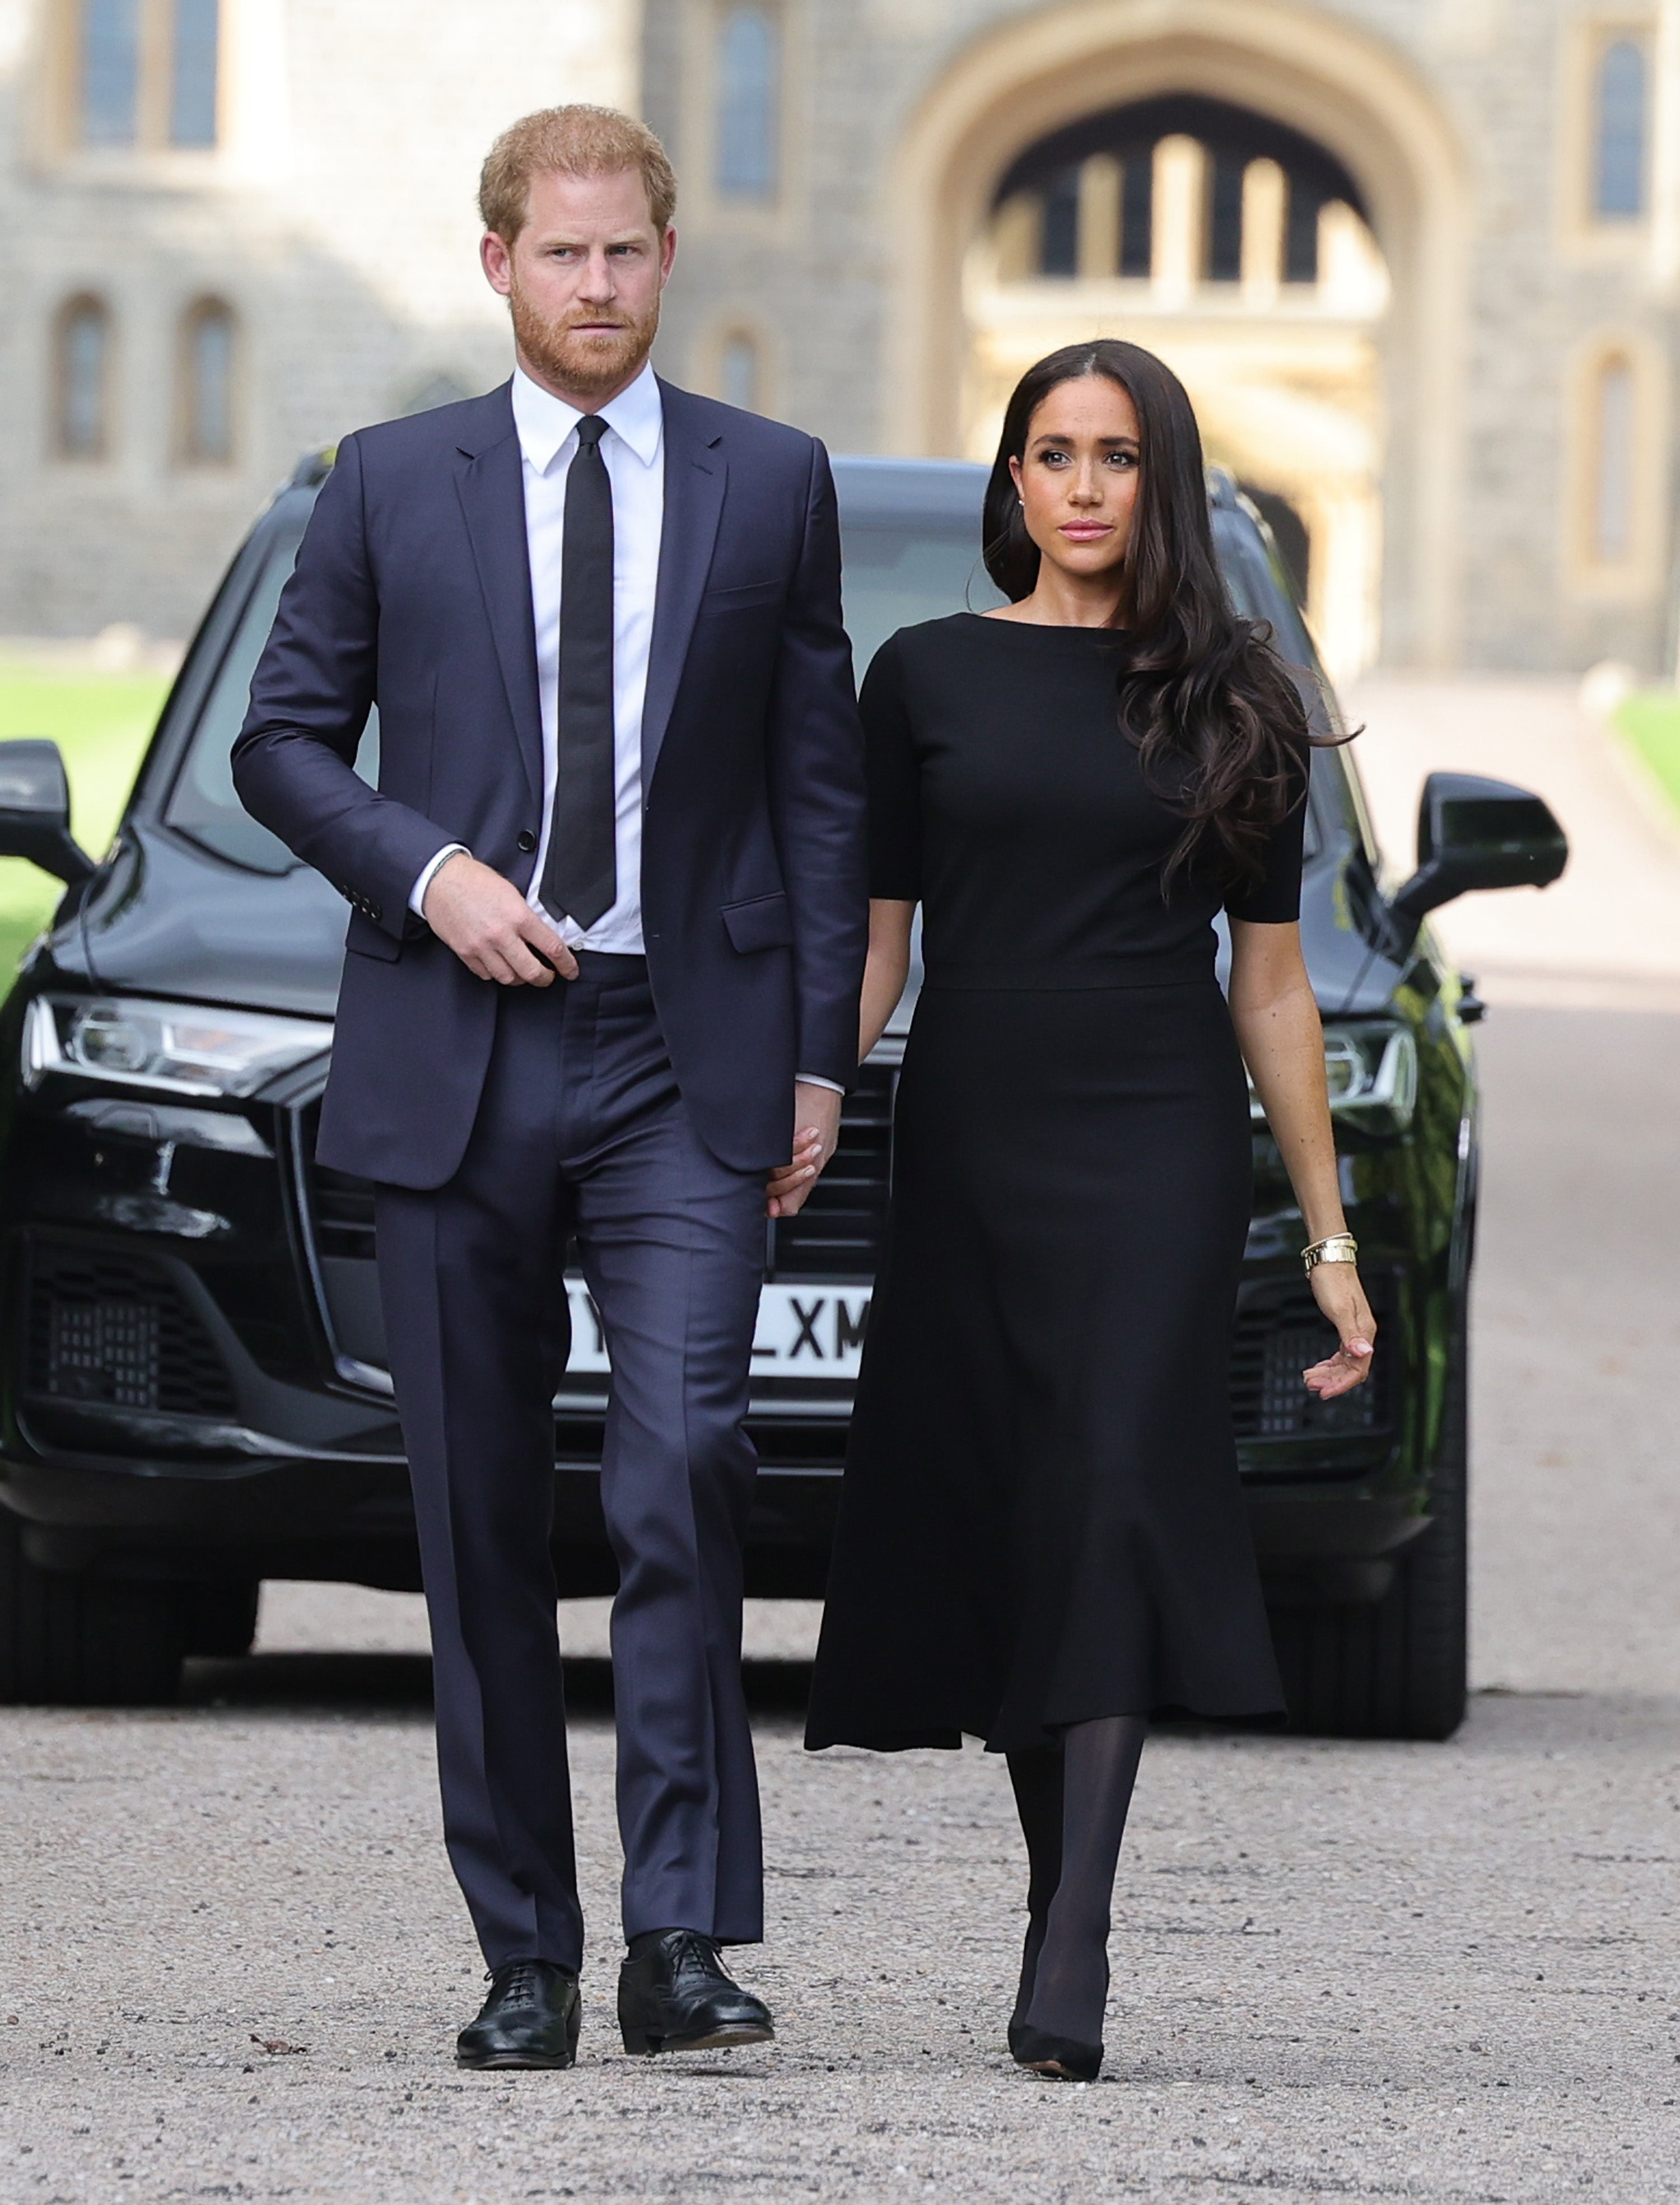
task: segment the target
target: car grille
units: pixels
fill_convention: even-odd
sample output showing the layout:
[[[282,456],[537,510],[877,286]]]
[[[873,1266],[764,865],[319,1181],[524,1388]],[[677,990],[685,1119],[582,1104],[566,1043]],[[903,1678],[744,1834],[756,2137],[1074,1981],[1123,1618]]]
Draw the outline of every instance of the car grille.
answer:
[[[1331,1402],[1320,1401],[1302,1386],[1301,1371],[1334,1351],[1337,1335],[1318,1309],[1310,1288],[1304,1281],[1279,1287],[1262,1287],[1245,1292],[1239,1305],[1231,1365],[1230,1395],[1236,1437],[1262,1440],[1372,1432],[1385,1428],[1389,1421],[1388,1374],[1393,1358],[1379,1357],[1367,1384]],[[1385,1322],[1381,1280],[1367,1281],[1379,1326]]]
[[[371,1262],[375,1257],[373,1182],[313,1163],[313,1126],[309,1128],[309,1193],[317,1247],[323,1257],[345,1257]]]
[[[56,1399],[145,1412],[229,1418],[237,1406],[229,1376],[204,1326],[165,1268],[151,1261],[38,1244],[29,1262],[27,1376],[31,1392]]]
[[[897,1074],[897,1066],[869,1062],[861,1068],[858,1085],[845,1101],[837,1152],[796,1216],[774,1222],[770,1232],[769,1277],[778,1281],[871,1279],[880,1262],[891,1172],[891,1119]]]
[[[1394,1358],[1379,1358],[1367,1385],[1332,1402],[1321,1402],[1302,1386],[1301,1370],[1334,1350],[1335,1338],[1304,1281],[1246,1287],[1241,1296],[1232,1354],[1230,1394],[1235,1430],[1239,1441],[1289,1440],[1379,1432],[1390,1423],[1389,1377]],[[888,1198],[896,1066],[869,1063],[845,1104],[837,1152],[797,1216],[772,1223],[769,1234],[770,1277],[783,1281],[870,1281],[880,1262]],[[370,1261],[374,1254],[372,1183],[313,1163],[315,1111],[310,1111],[304,1129],[305,1193],[320,1256]],[[1383,1280],[1368,1282],[1379,1326],[1386,1316]]]

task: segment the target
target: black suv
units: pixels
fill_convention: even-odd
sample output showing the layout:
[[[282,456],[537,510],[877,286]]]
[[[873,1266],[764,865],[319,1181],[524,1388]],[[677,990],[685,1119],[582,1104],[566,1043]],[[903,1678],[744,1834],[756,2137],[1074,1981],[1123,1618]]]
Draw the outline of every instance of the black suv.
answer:
[[[68,885],[0,1015],[0,1227],[7,1311],[0,1400],[0,1700],[134,1703],[171,1696],[183,1655],[244,1652],[265,1576],[417,1587],[417,1555],[374,1275],[372,1188],[316,1163],[313,1147],[341,962],[343,902],[239,807],[228,762],[252,674],[326,466],[302,466],[233,561],[165,706],[111,852],[95,866],[72,841],[63,762],[50,742],[0,744],[0,853],[31,859]],[[1254,1114],[1256,1188],[1230,1381],[1242,1465],[1296,1725],[1320,1732],[1441,1738],[1461,1720],[1464,1694],[1466,1303],[1476,1201],[1476,1090],[1467,1026],[1481,1008],[1420,925],[1427,910],[1466,889],[1554,879],[1566,845],[1543,804],[1503,784],[1438,774],[1424,792],[1417,871],[1397,894],[1385,881],[1349,752],[1326,747],[1314,758],[1302,930],[1321,1008],[1345,1199],[1382,1334],[1373,1381],[1349,1398],[1321,1404],[1299,1378],[1327,1340],[1298,1262],[1302,1227],[1262,1117]],[[840,1151],[800,1216],[769,1227],[751,1425],[761,1462],[747,1567],[749,1590],[777,1596],[819,1594],[886,1200],[907,1000],[846,1104]],[[997,599],[975,558],[983,471],[956,463],[839,461],[849,621],[860,666],[897,626]],[[572,1366],[555,1403],[556,1561],[564,1594],[610,1592],[616,1578],[596,1496],[607,1361],[580,1281]],[[1241,609],[1268,620],[1327,725],[1337,710],[1255,509],[1216,474],[1209,490],[1224,572]],[[377,715],[360,764],[377,777]]]

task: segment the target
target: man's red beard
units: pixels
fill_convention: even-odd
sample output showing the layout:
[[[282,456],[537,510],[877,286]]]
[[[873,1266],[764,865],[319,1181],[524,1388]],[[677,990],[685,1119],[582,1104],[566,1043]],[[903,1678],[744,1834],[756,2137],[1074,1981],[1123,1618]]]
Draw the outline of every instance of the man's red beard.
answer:
[[[548,381],[584,397],[611,391],[627,382],[650,353],[658,324],[658,298],[640,319],[631,316],[621,304],[608,311],[617,328],[580,333],[575,323],[606,318],[603,313],[575,309],[564,318],[551,319],[542,315],[515,281],[509,299],[514,332],[521,352]]]

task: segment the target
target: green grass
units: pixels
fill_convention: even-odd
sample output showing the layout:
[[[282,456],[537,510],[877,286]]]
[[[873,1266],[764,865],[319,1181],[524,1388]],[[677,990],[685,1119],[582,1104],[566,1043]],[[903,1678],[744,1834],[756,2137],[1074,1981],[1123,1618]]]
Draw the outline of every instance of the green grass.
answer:
[[[15,660],[0,659],[0,740],[42,735],[57,740],[64,754],[71,792],[73,833],[83,847],[97,857],[107,849],[169,685],[168,676],[152,674],[102,675],[86,671],[60,672]],[[0,859],[0,992],[3,992],[21,954],[50,916],[63,893],[63,885],[21,859]]]
[[[1617,710],[1614,716],[1618,729],[1680,813],[1680,690],[1651,690],[1634,692]]]

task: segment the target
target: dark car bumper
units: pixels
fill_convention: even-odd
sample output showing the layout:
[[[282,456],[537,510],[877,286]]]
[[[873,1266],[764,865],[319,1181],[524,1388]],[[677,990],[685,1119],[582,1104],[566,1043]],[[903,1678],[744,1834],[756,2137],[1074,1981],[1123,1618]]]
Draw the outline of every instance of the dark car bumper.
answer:
[[[377,1327],[370,1190],[313,1168],[313,1083],[253,1118],[258,1154],[180,1147],[167,1171],[158,1144],[96,1115],[31,1100],[10,1140],[7,1283],[14,1311],[5,1426],[0,1435],[0,1501],[25,1521],[27,1551],[38,1566],[114,1575],[320,1578],[414,1589],[420,1575],[404,1457]],[[1256,1546],[1270,1583],[1331,1588],[1397,1551],[1425,1526],[1429,1453],[1417,1380],[1427,1367],[1427,1290],[1384,1213],[1359,1222],[1375,1259],[1368,1276],[1388,1353],[1372,1386],[1343,1403],[1318,1404],[1301,1388],[1301,1365],[1322,1351],[1322,1324],[1290,1247],[1290,1219],[1262,1211],[1251,1234],[1234,1343],[1230,1395]],[[784,1376],[755,1369],[752,1432],[761,1465],[748,1534],[748,1590],[771,1597],[820,1596],[837,1507],[851,1385],[846,1376],[811,1376],[798,1350]],[[843,1293],[855,1349],[885,1200],[889,1087],[881,1080],[854,1110],[847,1163],[801,1240],[777,1235],[776,1263],[814,1299]],[[572,1377],[557,1406],[554,1551],[559,1585],[566,1596],[610,1592],[617,1574],[602,1522],[599,1484],[605,1378]]]
[[[393,1590],[418,1590],[420,1580],[406,1465],[400,1455],[270,1453],[191,1464],[136,1455],[120,1459],[57,1448],[0,1462],[0,1501],[24,1522],[26,1554],[38,1566],[144,1578],[290,1578],[357,1582]],[[1246,1486],[1246,1496],[1261,1568],[1277,1590],[1359,1583],[1355,1566],[1391,1557],[1427,1526],[1427,1517],[1387,1470]],[[839,1465],[764,1460],[756,1483],[747,1549],[747,1590],[762,1597],[820,1597],[841,1488]],[[596,1465],[578,1460],[557,1463],[553,1546],[557,1579],[564,1597],[611,1593],[617,1577],[604,1528]],[[838,1442],[844,1428],[831,1426],[824,1435]]]
[[[182,1579],[293,1578],[356,1582],[393,1590],[419,1590],[420,1578],[406,1465],[400,1458],[268,1458],[194,1466],[127,1458],[121,1463],[59,1452],[0,1464],[0,1501],[22,1521],[26,1555],[38,1566],[116,1577]],[[757,1482],[748,1540],[748,1591],[764,1597],[820,1597],[840,1489],[839,1470],[763,1466]],[[557,1465],[553,1555],[563,1597],[611,1593],[617,1578],[601,1514],[599,1473],[593,1466]]]

